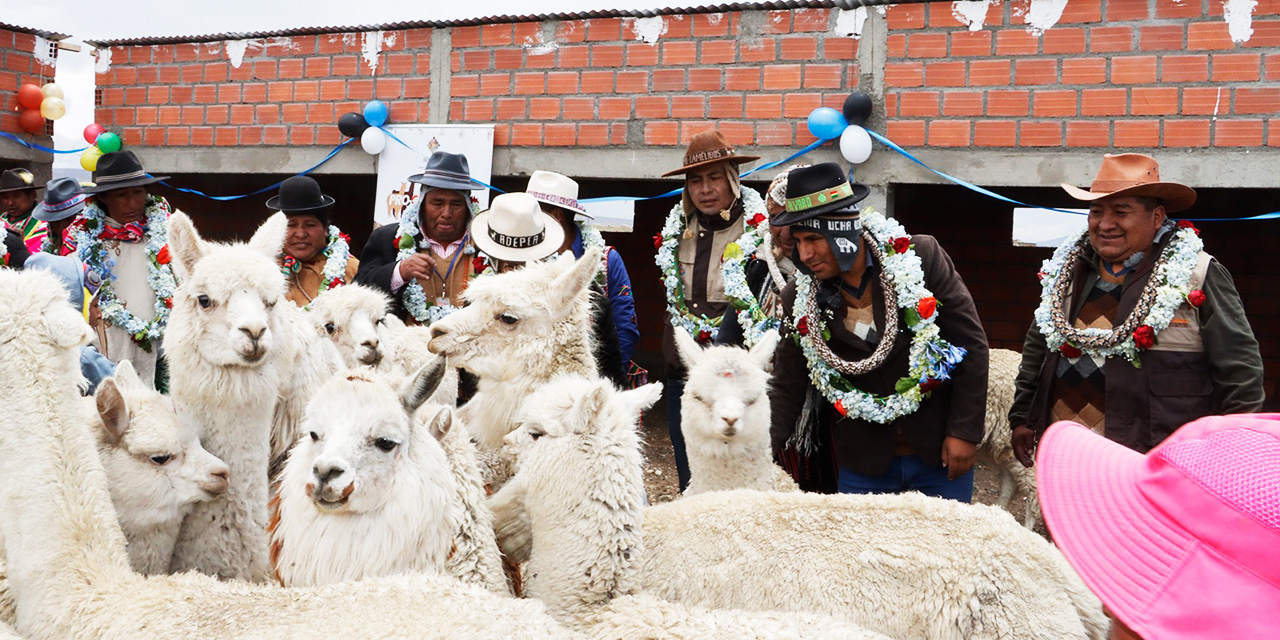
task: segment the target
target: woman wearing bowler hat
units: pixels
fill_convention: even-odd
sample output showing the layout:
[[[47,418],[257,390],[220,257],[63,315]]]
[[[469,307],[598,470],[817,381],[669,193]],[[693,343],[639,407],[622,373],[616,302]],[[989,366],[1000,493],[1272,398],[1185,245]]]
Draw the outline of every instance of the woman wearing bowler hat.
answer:
[[[287,234],[279,263],[288,281],[289,289],[286,297],[296,305],[306,307],[323,291],[352,282],[360,262],[350,254],[349,238],[329,222],[329,215],[335,203],[334,197],[323,194],[316,180],[306,176],[295,176],[285,180],[281,185],[278,194],[267,201],[266,207],[285,213],[288,223]]]

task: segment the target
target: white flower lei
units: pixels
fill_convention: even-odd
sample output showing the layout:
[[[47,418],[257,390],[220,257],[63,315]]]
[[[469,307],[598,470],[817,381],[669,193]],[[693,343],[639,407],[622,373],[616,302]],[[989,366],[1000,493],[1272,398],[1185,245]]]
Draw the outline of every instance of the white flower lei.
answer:
[[[865,237],[877,244],[882,262],[882,276],[892,283],[897,306],[903,309],[906,323],[913,333],[909,354],[908,375],[898,381],[894,395],[879,397],[852,387],[832,363],[827,362],[816,343],[828,333],[821,313],[809,316],[813,292],[813,277],[805,274],[797,274],[797,294],[793,310],[796,338],[806,358],[811,382],[844,416],[884,424],[915,412],[932,390],[923,388],[928,381],[933,384],[948,379],[967,351],[942,339],[936,321],[938,314],[936,307],[924,318],[919,310],[922,301],[937,302],[925,286],[921,260],[912,247],[899,254],[893,247],[893,239],[909,237],[901,225],[868,208],[860,213]],[[887,315],[883,341],[895,333],[896,317]],[[807,325],[803,334],[798,328]]]
[[[150,352],[152,347],[163,335],[170,313],[172,300],[176,287],[176,281],[169,263],[160,264],[158,255],[167,245],[167,220],[171,212],[169,204],[162,198],[148,194],[145,212],[147,228],[145,236],[148,261],[147,283],[155,295],[155,317],[148,322],[133,314],[114,295],[112,283],[116,277],[111,270],[115,263],[109,259],[105,243],[98,237],[105,224],[105,212],[95,203],[90,203],[80,212],[81,219],[73,226],[77,256],[85,266],[100,275],[101,286],[97,297],[102,318],[112,325],[122,329],[144,350]]]
[[[765,312],[746,281],[745,263],[762,245],[769,250],[769,217],[762,199],[751,190],[744,190],[744,208],[755,204],[748,198],[748,192],[760,201],[761,212],[752,214],[747,220],[745,233],[725,248],[721,270],[725,296],[736,311],[739,324],[742,328],[744,341],[749,349],[769,330],[780,328],[781,319],[772,317]],[[762,216],[756,225],[750,224],[757,214]],[[776,270],[776,266],[770,264],[771,274]],[[775,282],[783,283],[779,273]]]
[[[689,313],[685,304],[683,292],[683,280],[676,256],[677,247],[686,225],[686,217],[682,202],[677,202],[670,211],[661,231],[660,242],[655,260],[660,270],[666,292],[667,310],[673,327],[683,328],[700,341],[714,340],[723,317],[709,318],[705,315],[695,316]],[[764,202],[760,195],[752,189],[742,186],[741,191],[744,208],[744,234],[735,242],[741,252],[744,248],[743,241],[750,243],[753,236],[759,242],[756,230],[748,221],[757,214],[767,214]],[[747,290],[747,298],[754,300],[745,284],[745,276],[740,284]],[[730,260],[730,244],[726,249],[723,260]],[[725,280],[726,297],[729,297],[729,282]],[[744,325],[744,334],[748,333]]]
[[[1067,263],[1088,242],[1086,230],[1080,237],[1068,240],[1058,247],[1051,258],[1044,261],[1041,271],[1042,300],[1034,315],[1039,329],[1045,337],[1048,349],[1059,352],[1067,344],[1096,359],[1121,355],[1136,366],[1140,366],[1139,349],[1132,330],[1121,330],[1125,322],[1116,323],[1115,329],[1077,328],[1067,325],[1064,308],[1066,291],[1071,282],[1058,283],[1060,278],[1070,278],[1071,268]],[[1141,297],[1150,299],[1149,309],[1137,327],[1149,326],[1156,336],[1169,326],[1179,306],[1187,302],[1192,275],[1203,247],[1203,243],[1194,227],[1179,225],[1155,266]]]
[[[10,253],[5,242],[8,233],[7,226],[4,222],[0,222],[0,251],[4,251],[0,255],[0,267],[5,267],[9,266]]]
[[[449,303],[438,304],[434,301],[428,301],[422,287],[415,278],[408,278],[402,292],[402,301],[407,311],[420,323],[430,325],[459,309]],[[398,251],[396,258],[398,263],[417,253],[420,247],[425,245],[425,233],[422,241],[414,242],[413,238],[420,233],[419,222],[420,208],[424,192],[415,197],[408,210],[402,214],[397,235]],[[473,217],[477,212],[477,201],[467,194],[468,207]],[[470,253],[466,243],[457,250]],[[458,256],[458,260],[464,260],[463,256]]]

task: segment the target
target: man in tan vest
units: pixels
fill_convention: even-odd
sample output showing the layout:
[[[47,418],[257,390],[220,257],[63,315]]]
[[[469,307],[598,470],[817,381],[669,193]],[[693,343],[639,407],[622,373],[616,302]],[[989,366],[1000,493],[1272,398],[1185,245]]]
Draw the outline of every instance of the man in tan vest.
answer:
[[[288,228],[282,253],[278,261],[288,281],[289,289],[286,297],[297,306],[308,307],[321,292],[352,282],[360,262],[350,255],[349,240],[337,227],[329,225],[329,214],[336,202],[332,197],[324,194],[315,180],[307,176],[293,176],[282,183],[278,194],[267,201],[266,206],[270,209],[282,211],[286,216]]]

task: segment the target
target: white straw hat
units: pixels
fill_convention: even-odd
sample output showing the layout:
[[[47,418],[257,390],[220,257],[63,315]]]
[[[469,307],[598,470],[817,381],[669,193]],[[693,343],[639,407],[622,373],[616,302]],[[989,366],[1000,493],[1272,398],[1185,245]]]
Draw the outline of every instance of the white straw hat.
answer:
[[[540,170],[535,170],[530,177],[526,192],[539,201],[566,209],[589,218],[591,217],[578,201],[579,187],[577,182],[566,176],[558,173]]]
[[[472,240],[478,249],[493,259],[524,262],[543,259],[555,253],[564,241],[564,230],[554,218],[541,211],[538,200],[526,193],[507,193],[496,196],[492,201],[489,209],[476,215],[472,223],[471,232]]]

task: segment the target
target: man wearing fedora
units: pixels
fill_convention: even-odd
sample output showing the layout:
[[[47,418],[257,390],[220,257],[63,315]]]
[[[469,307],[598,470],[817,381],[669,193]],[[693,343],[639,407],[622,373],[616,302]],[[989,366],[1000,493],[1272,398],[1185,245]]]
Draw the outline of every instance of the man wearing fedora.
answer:
[[[87,280],[99,284],[90,307],[90,322],[97,332],[100,351],[112,361],[130,360],[142,380],[164,391],[167,384],[165,375],[157,375],[161,344],[176,286],[166,245],[158,240],[164,238],[168,218],[172,210],[164,198],[150,194],[147,187],[165,179],[148,174],[138,157],[130,149],[101,155],[93,175],[95,186],[83,188],[92,198],[68,229],[66,243],[85,267]]]
[[[745,219],[764,212],[763,201],[757,193],[740,185],[738,165],[758,160],[757,156],[741,156],[719,131],[707,131],[693,135],[683,158],[683,166],[664,173],[663,178],[683,174],[685,181],[680,203],[671,214],[683,229],[673,248],[683,296],[675,296],[673,287],[667,286],[668,310],[674,308],[681,317],[673,318],[670,312],[664,324],[663,345],[667,383],[667,413],[669,434],[672,441],[681,492],[689,483],[689,472],[680,420],[680,401],[687,372],[675,347],[673,322],[696,326],[716,325],[729,308],[721,275],[720,266],[725,249],[743,234],[746,226]],[[715,338],[712,330],[689,331],[702,343]],[[759,205],[759,211],[746,211],[747,191]],[[664,249],[659,246],[659,259],[664,255]]]
[[[47,232],[41,248],[43,252],[55,255],[65,255],[71,251],[67,241],[66,232],[77,215],[84,209],[87,199],[81,184],[73,178],[63,177],[49,181],[46,186],[44,199],[37,204],[32,214],[33,218],[44,222],[47,226]]]
[[[971,295],[948,256],[931,235],[906,235],[899,225],[872,211],[861,215],[856,205],[870,192],[864,185],[851,184],[838,164],[824,163],[792,170],[787,181],[785,211],[772,219],[770,224],[790,227],[799,275],[781,293],[791,335],[780,343],[775,358],[771,435],[774,454],[806,490],[849,493],[896,493],[911,490],[968,503],[972,497],[974,452],[984,433],[988,364],[987,341]]]
[[[1263,366],[1258,346],[1228,270],[1203,250],[1198,231],[1190,222],[1173,223],[1166,214],[1191,208],[1197,195],[1189,186],[1160,180],[1158,165],[1149,155],[1107,154],[1089,191],[1063,183],[1068,195],[1089,203],[1088,231],[1062,245],[1041,271],[1042,299],[1026,338],[1010,417],[1014,453],[1025,466],[1033,465],[1035,441],[1055,421],[1072,420],[1138,452],[1146,453],[1187,422],[1206,415],[1259,412],[1263,401]]]
[[[47,231],[45,223],[36,218],[32,214],[37,202],[37,191],[43,187],[36,185],[34,175],[26,169],[19,168],[7,170],[0,174],[0,216],[11,231],[22,239],[29,253],[34,254],[41,250]]]
[[[335,203],[335,199],[322,193],[318,183],[310,176],[295,176],[285,180],[281,185],[278,194],[266,202],[267,208],[283,212],[287,219],[287,233],[279,263],[288,280],[289,288],[286,298],[302,308],[310,305],[321,292],[352,282],[360,262],[350,255],[348,240],[336,226],[330,226],[329,215]]]
[[[556,220],[564,232],[564,239],[557,252],[571,251],[576,258],[581,258],[589,244],[599,245],[605,255],[605,269],[597,281],[608,301],[609,311],[606,318],[613,326],[621,365],[628,368],[640,337],[629,275],[621,256],[614,247],[605,244],[598,230],[584,227],[577,217],[592,218],[578,200],[579,184],[565,175],[536,169],[530,176],[526,191],[540,203],[541,210]]]
[[[462,294],[473,274],[472,262],[464,256],[468,248],[468,226],[472,213],[470,192],[476,187],[469,174],[469,166],[465,155],[436,151],[429,158],[423,173],[411,176],[408,180],[423,185],[423,190],[403,216],[399,225],[385,225],[372,232],[361,256],[356,282],[381,289],[393,298],[395,313],[410,322],[430,323],[430,307],[452,308],[462,304]]]

